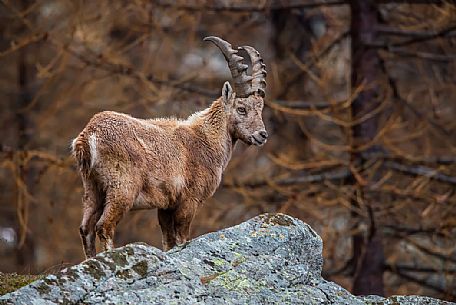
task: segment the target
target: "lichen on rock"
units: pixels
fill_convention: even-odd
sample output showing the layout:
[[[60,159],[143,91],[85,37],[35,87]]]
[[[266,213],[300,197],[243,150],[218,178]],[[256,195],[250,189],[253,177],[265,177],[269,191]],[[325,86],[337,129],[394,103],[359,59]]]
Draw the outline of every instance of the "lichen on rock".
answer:
[[[424,297],[406,296],[383,298],[376,296],[356,297],[338,285],[323,279],[321,275],[323,261],[322,254],[322,240],[311,227],[299,220],[283,214],[264,214],[231,228],[201,236],[182,246],[165,253],[160,250],[142,243],[131,244],[108,252],[101,253],[94,258],[37,281],[18,290],[0,297],[0,304],[254,304],[347,304],[398,305],[418,304],[441,305],[452,303]]]

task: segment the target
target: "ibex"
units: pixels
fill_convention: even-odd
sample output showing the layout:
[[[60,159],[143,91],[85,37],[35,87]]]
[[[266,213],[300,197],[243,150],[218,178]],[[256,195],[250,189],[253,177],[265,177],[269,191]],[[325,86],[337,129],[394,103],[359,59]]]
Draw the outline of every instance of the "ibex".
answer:
[[[227,42],[213,35],[203,39],[214,43],[222,52],[228,64],[234,83],[234,93],[228,81],[223,84],[221,97],[212,103],[209,108],[193,114],[184,120],[163,118],[153,119],[138,119],[125,114],[109,111],[105,111],[94,115],[85,128],[72,142],[72,151],[81,174],[84,189],[83,202],[83,219],[79,229],[86,258],[96,255],[95,238],[97,234],[102,244],[103,250],[113,249],[113,237],[116,225],[130,209],[158,208],[158,221],[162,231],[162,243],[165,251],[188,240],[190,233],[190,225],[199,205],[213,194],[221,182],[222,174],[230,159],[234,145],[239,139],[247,144],[260,146],[264,144],[268,137],[262,118],[266,83],[266,72],[264,63],[258,51],[248,45],[235,49]],[[252,64],[251,75],[248,75],[248,66],[242,62],[243,58],[237,54],[242,48],[249,56]]]

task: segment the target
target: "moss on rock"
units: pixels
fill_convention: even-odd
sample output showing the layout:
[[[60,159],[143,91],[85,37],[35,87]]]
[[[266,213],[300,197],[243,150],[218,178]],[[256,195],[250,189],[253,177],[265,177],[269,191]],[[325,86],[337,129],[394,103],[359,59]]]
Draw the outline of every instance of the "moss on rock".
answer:
[[[1,273],[0,271],[0,295],[4,295],[5,294],[16,290],[32,282],[40,279],[44,277],[44,275],[21,275],[14,273]]]
[[[128,263],[127,259],[126,254],[121,252],[117,250],[115,250],[111,252],[108,252],[108,256],[110,257],[117,266],[124,267]]]
[[[263,223],[268,225],[277,226],[290,226],[294,225],[294,223],[291,217],[283,214],[277,213],[278,214],[269,213],[268,214],[264,214],[259,216]]]
[[[147,273],[148,269],[148,265],[147,261],[141,261],[132,266],[132,269],[142,277],[144,277]]]
[[[98,261],[94,260],[89,260],[85,262],[84,268],[87,273],[97,280],[101,279],[101,278],[106,276],[106,273],[102,270],[104,269],[103,267]]]

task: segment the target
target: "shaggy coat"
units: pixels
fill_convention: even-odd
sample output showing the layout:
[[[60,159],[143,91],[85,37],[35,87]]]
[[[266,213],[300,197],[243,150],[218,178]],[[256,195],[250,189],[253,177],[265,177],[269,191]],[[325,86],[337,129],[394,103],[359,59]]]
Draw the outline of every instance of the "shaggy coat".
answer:
[[[115,227],[127,211],[132,209],[157,208],[163,239],[163,248],[167,250],[178,244],[185,243],[189,237],[191,222],[198,206],[213,194],[221,182],[222,175],[231,157],[233,147],[238,138],[248,144],[262,145],[266,142],[267,134],[261,117],[263,106],[263,98],[255,94],[245,98],[236,98],[228,82],[223,85],[222,96],[208,108],[192,115],[187,120],[167,119],[138,119],[125,114],[109,111],[96,114],[73,142],[72,149],[80,170],[84,187],[83,206],[84,211],[80,232],[86,257],[95,256],[95,235],[99,237],[105,250],[113,248],[113,238]]]

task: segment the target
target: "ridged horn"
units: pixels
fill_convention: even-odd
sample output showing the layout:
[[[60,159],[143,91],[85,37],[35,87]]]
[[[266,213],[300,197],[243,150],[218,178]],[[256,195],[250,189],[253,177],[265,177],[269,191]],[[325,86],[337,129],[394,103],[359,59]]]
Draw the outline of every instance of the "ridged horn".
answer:
[[[252,86],[254,79],[254,77],[247,74],[248,65],[242,63],[243,58],[238,55],[238,50],[233,49],[230,43],[218,37],[214,36],[211,36],[204,38],[204,41],[209,41],[213,43],[220,49],[224,56],[228,64],[234,83],[234,90],[238,97],[247,97],[256,91],[252,91]],[[258,81],[255,81],[256,86],[258,87]],[[264,97],[264,88],[262,91]],[[254,72],[253,68],[251,72]]]
[[[251,90],[250,94],[257,92],[264,98],[265,97],[266,81],[267,72],[266,71],[266,67],[261,57],[259,52],[254,48],[250,46],[243,46],[239,48],[246,51],[250,58],[252,65],[252,75]]]

